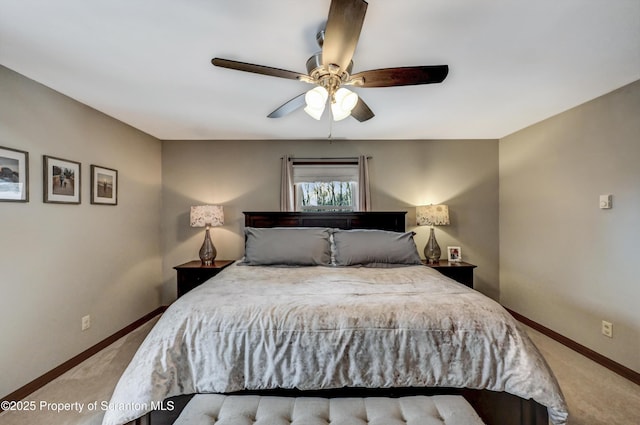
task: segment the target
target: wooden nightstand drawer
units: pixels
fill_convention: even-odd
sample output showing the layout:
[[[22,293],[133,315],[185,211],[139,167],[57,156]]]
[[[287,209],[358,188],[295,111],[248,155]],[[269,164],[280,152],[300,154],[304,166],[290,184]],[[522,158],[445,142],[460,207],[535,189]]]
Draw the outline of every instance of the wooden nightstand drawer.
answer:
[[[216,275],[225,268],[232,264],[234,260],[215,260],[212,265],[207,266],[203,265],[200,260],[196,260],[174,267],[177,272],[177,296],[178,298],[203,283],[207,280]]]
[[[464,262],[449,262],[445,260],[442,260],[438,263],[428,264],[425,259],[422,264],[437,270],[444,275],[453,279],[473,289],[473,269],[478,266]]]

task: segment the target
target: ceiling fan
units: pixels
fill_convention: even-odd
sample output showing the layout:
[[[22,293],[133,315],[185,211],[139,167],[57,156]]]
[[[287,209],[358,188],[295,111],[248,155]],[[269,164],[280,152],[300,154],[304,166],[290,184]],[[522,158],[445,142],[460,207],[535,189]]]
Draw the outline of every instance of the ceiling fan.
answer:
[[[219,58],[212,58],[212,64],[221,67],[282,78],[292,79],[315,85],[316,87],[291,99],[268,115],[269,118],[279,118],[303,107],[306,112],[315,119],[320,120],[328,100],[330,104],[334,120],[342,120],[350,115],[361,122],[371,119],[375,115],[365,102],[355,93],[343,87],[351,85],[364,88],[375,87],[386,87],[440,83],[445,79],[448,73],[448,65],[400,67],[379,69],[351,74],[353,65],[352,58],[359,38],[368,4],[363,0],[332,0],[325,28],[318,33],[316,39],[321,49],[306,62],[307,74],[276,68]]]

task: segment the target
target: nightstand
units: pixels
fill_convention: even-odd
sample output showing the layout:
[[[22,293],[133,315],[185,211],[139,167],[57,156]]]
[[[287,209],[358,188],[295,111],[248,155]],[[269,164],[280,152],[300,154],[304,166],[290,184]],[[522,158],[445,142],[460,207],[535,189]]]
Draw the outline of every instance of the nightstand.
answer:
[[[201,260],[194,260],[175,267],[174,268],[177,272],[177,297],[180,297],[189,291],[200,285],[210,278],[216,275],[225,268],[232,264],[234,260],[215,260],[212,265],[202,265]]]
[[[453,279],[473,289],[473,269],[478,266],[464,262],[449,262],[446,260],[441,260],[438,263],[428,264],[426,260],[422,260],[423,264],[434,269],[435,269],[444,275]]]

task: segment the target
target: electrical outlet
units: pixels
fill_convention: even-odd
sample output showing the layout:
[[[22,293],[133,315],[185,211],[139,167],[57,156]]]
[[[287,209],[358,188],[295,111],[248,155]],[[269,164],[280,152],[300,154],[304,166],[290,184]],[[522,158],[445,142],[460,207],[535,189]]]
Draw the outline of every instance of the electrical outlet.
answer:
[[[91,319],[90,315],[85,315],[87,316],[83,316],[81,320],[81,325],[82,331],[84,331],[90,328],[91,324]]]
[[[602,322],[601,329],[602,334],[610,338],[612,338],[612,332],[613,324],[609,322],[603,320]]]

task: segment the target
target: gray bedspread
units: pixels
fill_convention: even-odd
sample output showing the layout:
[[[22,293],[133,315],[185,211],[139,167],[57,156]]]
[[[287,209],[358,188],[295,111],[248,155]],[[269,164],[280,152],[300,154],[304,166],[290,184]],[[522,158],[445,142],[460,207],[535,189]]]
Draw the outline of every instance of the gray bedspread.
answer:
[[[564,400],[556,380],[540,353],[514,319],[499,304],[479,293],[447,278],[430,268],[421,266],[393,268],[350,268],[314,267],[284,268],[233,265],[177,301],[168,308],[141,346],[118,383],[104,417],[103,425],[120,425],[143,415],[163,399],[179,394],[228,392],[249,389],[296,388],[304,390],[349,387],[455,387],[504,391],[526,399],[532,398],[547,408],[553,425],[566,424],[568,414]]]

